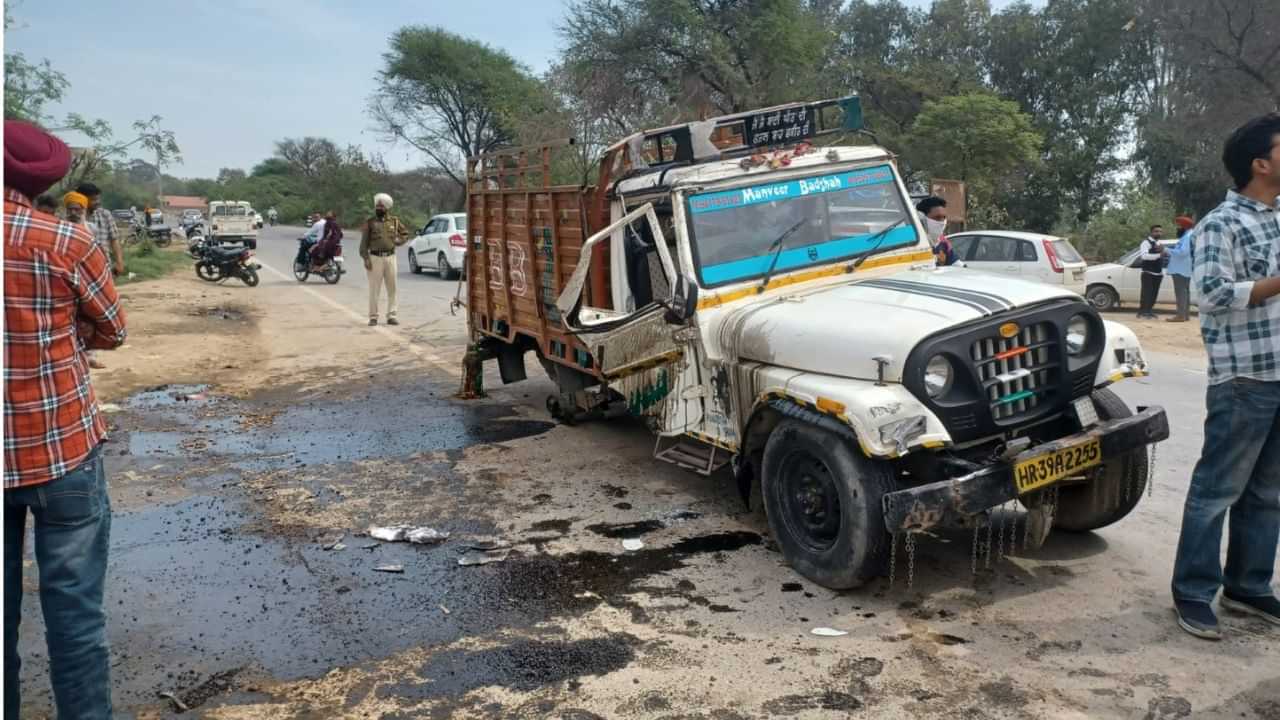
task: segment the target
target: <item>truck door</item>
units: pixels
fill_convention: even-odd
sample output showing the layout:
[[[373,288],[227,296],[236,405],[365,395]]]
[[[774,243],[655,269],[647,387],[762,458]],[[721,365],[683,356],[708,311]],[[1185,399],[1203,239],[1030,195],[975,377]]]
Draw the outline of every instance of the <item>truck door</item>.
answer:
[[[588,238],[583,244],[580,259],[557,303],[566,326],[586,344],[605,383],[622,396],[632,414],[658,417],[661,430],[672,422],[670,409],[678,397],[684,359],[694,334],[679,332],[687,327],[696,303],[694,286],[679,276],[652,203],[644,204]],[[625,263],[613,263],[610,280],[614,290],[614,309],[590,307],[581,300],[593,254],[620,232],[627,255]]]

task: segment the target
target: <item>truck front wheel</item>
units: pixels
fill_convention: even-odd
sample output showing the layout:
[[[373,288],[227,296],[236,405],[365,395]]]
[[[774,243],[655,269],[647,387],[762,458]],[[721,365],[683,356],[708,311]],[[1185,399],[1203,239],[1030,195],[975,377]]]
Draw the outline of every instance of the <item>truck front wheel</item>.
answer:
[[[761,489],[769,526],[787,561],[801,575],[818,584],[831,589],[855,588],[877,577],[885,569],[891,538],[884,528],[881,498],[893,488],[893,477],[888,466],[861,456],[846,438],[807,422],[788,418],[777,427],[767,441],[762,462]]]
[[[1073,532],[1086,532],[1110,525],[1125,517],[1135,508],[1144,492],[1148,481],[1148,457],[1146,448],[1141,448],[1110,460],[1091,473],[1087,482],[1062,486],[1060,490],[1053,522],[1053,528]],[[1126,404],[1110,389],[1101,389],[1092,395],[1098,415],[1103,421],[1129,417],[1133,414]]]

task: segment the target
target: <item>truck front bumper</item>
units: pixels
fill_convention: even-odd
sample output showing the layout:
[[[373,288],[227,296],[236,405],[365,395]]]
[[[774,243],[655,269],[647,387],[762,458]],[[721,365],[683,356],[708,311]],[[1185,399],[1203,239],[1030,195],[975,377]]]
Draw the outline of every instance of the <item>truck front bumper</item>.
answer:
[[[951,521],[973,516],[1017,498],[1019,494],[1014,478],[1014,468],[1023,463],[1053,456],[1060,451],[1098,442],[1103,462],[1168,438],[1169,430],[1165,411],[1159,407],[1148,407],[1130,417],[1102,422],[1085,431],[1027,449],[1011,459],[998,461],[957,478],[923,485],[886,494],[882,499],[885,526],[890,533],[924,530]],[[1046,486],[1039,486],[1033,492],[1037,492]]]

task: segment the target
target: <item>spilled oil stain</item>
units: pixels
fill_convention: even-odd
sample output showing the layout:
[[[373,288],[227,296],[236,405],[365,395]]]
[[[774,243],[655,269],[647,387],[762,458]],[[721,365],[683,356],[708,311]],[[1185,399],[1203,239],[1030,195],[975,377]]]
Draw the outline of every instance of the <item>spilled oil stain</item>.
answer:
[[[590,525],[586,527],[588,531],[607,538],[618,539],[636,538],[641,536],[664,528],[665,524],[657,519],[625,523],[602,523]]]
[[[306,465],[406,456],[421,452],[455,450],[481,444],[493,444],[539,435],[555,427],[553,422],[521,418],[512,406],[493,403],[456,404],[438,394],[420,401],[406,402],[403,393],[386,389],[371,389],[363,394],[335,399],[292,399],[283,406],[220,398],[217,409],[228,418],[193,417],[188,406],[176,398],[207,398],[206,386],[161,386],[133,396],[125,404],[127,408],[150,411],[159,420],[170,419],[164,430],[135,430],[128,433],[129,454],[141,457],[186,457],[197,455],[240,457],[260,468],[257,458],[291,455],[289,464]],[[259,415],[265,410],[273,411],[271,426],[228,432],[234,417]],[[278,390],[273,395],[288,397],[286,390]]]
[[[822,710],[852,712],[862,708],[862,701],[848,693],[828,690],[823,692],[810,695],[795,694],[776,698],[763,704],[762,709],[768,716],[793,716],[805,712],[815,710]]]
[[[573,519],[551,519],[534,522],[528,529],[533,532],[553,532],[562,535],[568,534],[574,521]]]
[[[378,696],[418,701],[444,697],[456,697],[478,688],[496,686],[519,691],[527,691],[579,677],[604,675],[624,667],[634,659],[639,641],[631,635],[619,633],[602,637],[568,641],[548,641],[520,640],[497,647],[478,650],[451,649],[435,653],[416,673],[427,681],[417,684],[402,684],[379,687]]]

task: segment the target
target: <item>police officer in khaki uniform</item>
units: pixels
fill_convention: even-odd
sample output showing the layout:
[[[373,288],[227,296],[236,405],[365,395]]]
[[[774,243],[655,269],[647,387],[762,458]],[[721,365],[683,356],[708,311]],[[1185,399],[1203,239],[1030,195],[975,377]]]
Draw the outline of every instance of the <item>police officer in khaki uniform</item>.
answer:
[[[409,231],[399,219],[389,213],[394,201],[387,193],[380,193],[374,196],[375,215],[367,220],[363,229],[360,247],[360,253],[368,274],[369,300],[369,326],[377,326],[379,301],[383,284],[387,287],[388,303],[386,321],[388,325],[398,325],[397,314],[397,293],[396,278],[397,272],[396,249],[410,240]]]

